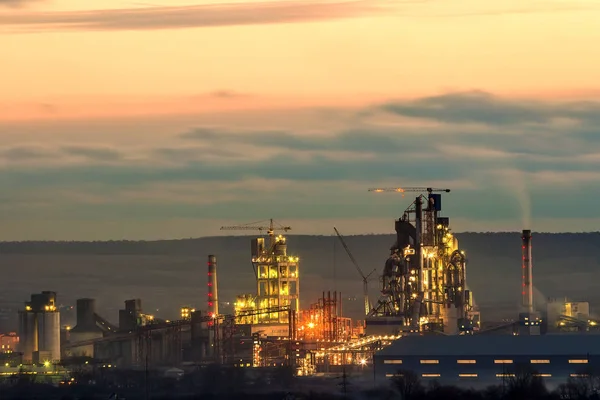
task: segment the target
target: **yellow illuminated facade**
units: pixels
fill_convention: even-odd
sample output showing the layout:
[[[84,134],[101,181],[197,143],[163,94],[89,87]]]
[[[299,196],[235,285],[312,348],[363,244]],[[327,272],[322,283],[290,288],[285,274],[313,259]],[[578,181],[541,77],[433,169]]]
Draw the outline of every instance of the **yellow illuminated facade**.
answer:
[[[256,296],[251,294],[238,295],[234,304],[234,310],[236,317],[236,324],[253,324],[258,322],[258,315],[254,314],[254,312],[256,309]]]
[[[286,238],[281,235],[275,237],[269,249],[265,248],[261,239],[257,239],[257,244],[253,250],[253,262],[257,278],[257,287],[256,308],[263,309],[288,306],[293,310],[299,310],[299,258],[287,254]],[[258,323],[288,323],[288,312],[280,313],[265,313],[258,315]]]
[[[182,320],[190,320],[191,318],[191,314],[196,311],[195,309],[189,306],[185,306],[180,308],[180,316]]]

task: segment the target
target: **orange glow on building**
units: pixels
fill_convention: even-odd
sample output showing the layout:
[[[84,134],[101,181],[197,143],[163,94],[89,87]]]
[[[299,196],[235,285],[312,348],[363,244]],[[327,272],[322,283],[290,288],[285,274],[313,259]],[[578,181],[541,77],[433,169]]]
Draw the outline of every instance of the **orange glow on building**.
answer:
[[[7,334],[0,334],[0,353],[10,353],[15,352],[19,342],[19,338],[15,332],[11,332]]]

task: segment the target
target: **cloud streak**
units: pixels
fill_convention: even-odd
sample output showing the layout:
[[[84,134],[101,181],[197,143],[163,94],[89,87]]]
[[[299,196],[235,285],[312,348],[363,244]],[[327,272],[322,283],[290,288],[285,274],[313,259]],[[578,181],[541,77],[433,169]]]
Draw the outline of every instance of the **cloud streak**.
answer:
[[[383,13],[388,9],[390,1],[360,0],[323,0],[319,1],[301,0],[299,1],[280,1],[210,5],[150,7],[139,8],[84,11],[23,13],[8,15],[0,15],[0,26],[19,31],[70,30],[108,31],[121,30],[150,30],[213,27],[222,26],[293,23],[358,17]]]
[[[24,7],[32,3],[34,3],[38,1],[39,0],[0,0],[0,7],[6,7],[17,8]]]
[[[520,101],[499,98],[482,91],[469,91],[471,92],[454,93],[420,99],[407,102],[392,102],[382,105],[381,109],[401,116],[434,120],[446,123],[474,123],[487,125],[506,126],[524,124],[541,124],[563,119],[572,121],[596,123],[600,121],[600,103],[591,101],[572,102],[557,104],[551,104],[529,101]]]

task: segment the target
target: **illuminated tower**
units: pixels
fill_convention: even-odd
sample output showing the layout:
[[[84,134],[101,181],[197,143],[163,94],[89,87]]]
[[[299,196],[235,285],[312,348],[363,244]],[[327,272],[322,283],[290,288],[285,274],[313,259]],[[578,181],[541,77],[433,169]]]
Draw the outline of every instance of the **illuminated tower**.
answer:
[[[256,239],[252,246],[252,252],[253,262],[257,276],[257,297],[258,309],[264,309],[289,306],[291,310],[297,311],[299,307],[299,258],[287,255],[287,246],[285,237],[279,235],[273,239],[270,249],[266,249],[262,238]],[[289,316],[287,312],[267,313],[259,315],[259,323],[288,323]]]
[[[219,314],[218,305],[218,298],[217,275],[217,261],[215,255],[208,255],[208,271],[207,294],[208,305],[207,310],[209,316],[215,316]]]

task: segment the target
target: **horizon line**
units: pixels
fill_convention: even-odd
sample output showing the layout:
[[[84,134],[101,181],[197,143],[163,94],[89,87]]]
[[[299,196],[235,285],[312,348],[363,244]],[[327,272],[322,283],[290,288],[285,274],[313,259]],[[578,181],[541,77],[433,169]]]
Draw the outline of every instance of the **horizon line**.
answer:
[[[239,234],[241,235],[219,235],[177,238],[147,239],[112,239],[90,240],[68,240],[64,239],[60,240],[41,239],[21,240],[1,240],[0,245],[4,244],[25,243],[69,243],[73,244],[78,243],[99,243],[122,242],[149,242],[172,241],[199,240],[205,239],[222,238],[249,237],[263,237],[268,235]],[[586,235],[593,234],[600,234],[600,231],[583,231],[575,232],[571,231],[559,232],[537,231],[532,230],[532,233],[538,235],[553,235],[576,234]],[[478,234],[482,235],[505,234],[521,234],[523,231],[464,231],[453,233],[458,235],[465,234]],[[362,233],[360,234],[349,234],[343,236],[345,237],[376,236],[394,236],[396,233]],[[335,234],[285,234],[285,236],[293,236],[298,237],[302,236],[319,237],[335,237]]]

